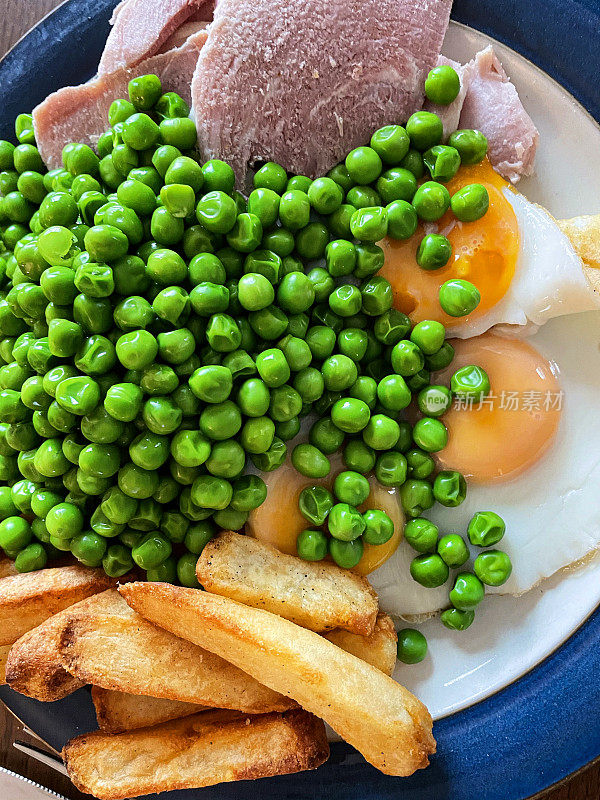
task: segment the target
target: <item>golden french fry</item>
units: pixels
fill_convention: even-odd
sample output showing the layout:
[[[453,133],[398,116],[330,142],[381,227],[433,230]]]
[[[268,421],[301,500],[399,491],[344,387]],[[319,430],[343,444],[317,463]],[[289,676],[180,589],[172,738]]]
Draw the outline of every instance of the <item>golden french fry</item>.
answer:
[[[286,710],[296,705],[293,701],[273,691],[227,661],[149,623],[131,609],[115,590],[97,598],[91,598],[70,610],[69,619],[63,630],[59,646],[63,667],[82,681],[108,689],[219,708],[238,710],[244,713],[261,713]]]
[[[146,618],[176,635],[187,638],[236,664],[274,690],[294,698],[304,708],[328,722],[337,733],[356,748],[372,764],[386,774],[404,776],[428,765],[428,755],[435,751],[431,717],[424,705],[407,690],[376,668],[341,649],[323,637],[269,612],[245,606],[227,598],[192,589],[186,589],[161,583],[143,583],[135,582],[118,589],[133,608]]]
[[[120,800],[146,794],[209,786],[224,782],[255,779],[315,769],[327,759],[329,750],[323,723],[307,712],[299,709],[282,714],[274,713],[250,717],[224,712],[206,712],[155,727],[113,736],[104,732],[97,732],[81,736],[68,743],[63,750],[63,756],[69,776],[77,788],[102,800]]]
[[[320,632],[341,628],[357,634],[368,635],[373,632],[378,608],[377,596],[365,578],[326,562],[307,562],[295,556],[285,554],[268,544],[250,537],[228,531],[222,533],[207,544],[199,558],[197,565],[198,580],[207,591],[228,597],[244,604],[272,612],[313,631]]]
[[[6,684],[6,679],[5,675],[6,669],[6,664],[8,656],[10,649],[10,645],[2,645],[0,648],[0,685]]]
[[[60,611],[90,596],[104,591],[117,583],[101,570],[75,565],[40,570],[35,572],[12,575],[0,579],[0,645],[12,644],[25,633]]]
[[[124,692],[109,690],[94,686],[91,693],[95,708],[99,728],[109,733],[115,734],[146,727],[152,727],[165,722],[196,714],[205,709],[205,707],[189,703],[159,698],[145,697]]]
[[[10,649],[6,666],[6,681],[13,690],[40,701],[49,702],[61,699],[74,692],[85,684],[67,672],[63,667],[58,646],[70,609],[65,609],[22,636]]]
[[[368,636],[357,635],[344,630],[333,630],[324,637],[342,649],[377,668],[386,674],[391,676],[395,668],[397,659],[397,635],[391,618],[386,614],[382,612],[378,614],[373,633]]]

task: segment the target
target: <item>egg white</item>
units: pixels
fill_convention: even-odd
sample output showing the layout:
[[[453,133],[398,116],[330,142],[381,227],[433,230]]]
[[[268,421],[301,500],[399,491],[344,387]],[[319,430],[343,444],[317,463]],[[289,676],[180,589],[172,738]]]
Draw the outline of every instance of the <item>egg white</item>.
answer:
[[[553,319],[529,340],[546,358],[555,363],[562,392],[562,414],[556,438],[542,459],[521,475],[509,482],[486,486],[469,483],[466,501],[456,509],[448,509],[437,505],[426,515],[439,525],[441,533],[457,533],[465,535],[468,522],[477,510],[494,510],[504,518],[507,528],[505,537],[496,547],[510,554],[513,565],[512,575],[505,585],[487,592],[518,595],[527,591],[541,581],[600,547],[600,417],[598,399],[600,395],[600,313],[592,312]],[[369,577],[379,595],[382,608],[395,617],[407,617],[435,612],[448,606],[448,592],[452,585],[452,576],[444,587],[427,590],[412,580],[409,571],[410,560],[417,554],[403,541],[396,554]],[[473,556],[482,551],[472,547]]]
[[[600,307],[600,299],[594,292],[584,274],[583,263],[568,237],[561,231],[553,217],[542,207],[531,202],[523,195],[505,187],[503,193],[515,212],[519,228],[520,242],[518,258],[514,277],[505,296],[482,317],[470,320],[468,324],[453,327],[451,335],[461,338],[468,338],[482,334],[494,326],[501,326],[510,335],[530,335],[539,326],[558,316],[592,310]]]

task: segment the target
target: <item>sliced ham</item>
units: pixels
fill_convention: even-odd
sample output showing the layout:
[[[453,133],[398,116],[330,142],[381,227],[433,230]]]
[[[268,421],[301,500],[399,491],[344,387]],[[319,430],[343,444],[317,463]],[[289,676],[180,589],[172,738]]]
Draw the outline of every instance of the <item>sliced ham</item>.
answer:
[[[422,104],[424,79],[438,58],[449,18],[451,0],[219,0],[207,44],[201,53],[192,86],[193,103],[199,130],[199,143],[204,157],[221,157],[232,165],[242,186],[250,163],[273,158],[290,171],[314,176],[325,173],[352,148],[369,140],[372,131],[384,124],[403,121]]]
[[[49,168],[61,167],[61,156],[64,145],[71,142],[85,143],[94,146],[100,135],[108,128],[108,111],[113,100],[127,96],[128,81],[132,78],[142,74],[155,73],[161,78],[164,90],[178,92],[189,104],[191,78],[207,35],[204,29],[190,36],[182,46],[167,53],[154,56],[131,69],[120,69],[77,87],[65,87],[52,94],[33,111],[34,125],[38,147]]]
[[[158,53],[164,44],[174,32],[191,18],[198,19],[198,14],[205,14],[204,18],[209,21],[214,3],[207,0],[124,0],[115,8],[111,22],[112,28],[102,55],[98,69],[98,75],[110,74],[120,68],[135,66],[144,60]]]
[[[450,104],[445,106],[426,101],[424,108],[429,111],[438,115],[443,122],[444,140],[446,140],[451,133],[458,129],[460,117],[467,92],[470,85],[472,76],[474,71],[474,60],[465,65],[459,63],[442,55],[439,58],[436,66],[450,66],[454,68],[458,74],[460,79],[460,90],[458,95],[454,101]]]
[[[533,122],[525,110],[514,86],[510,81],[491,46],[476,55],[473,61],[469,87],[460,113],[459,128],[477,128],[487,136],[489,148],[488,155],[493,166],[502,176],[516,183],[521,177],[531,175],[533,171],[535,155],[539,139],[539,134]]]

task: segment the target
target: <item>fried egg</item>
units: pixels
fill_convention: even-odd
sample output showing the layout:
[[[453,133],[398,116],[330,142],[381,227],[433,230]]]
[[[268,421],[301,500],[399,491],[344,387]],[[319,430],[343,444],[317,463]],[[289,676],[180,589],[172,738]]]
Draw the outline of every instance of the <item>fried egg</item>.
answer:
[[[462,168],[447,185],[451,194],[469,183],[481,183],[487,188],[491,203],[486,214],[477,222],[461,223],[449,211],[438,223],[421,228],[420,233],[438,232],[447,236],[452,246],[452,255],[447,265],[439,270],[425,271],[416,264],[416,252],[421,238],[418,234],[406,241],[384,240],[385,264],[380,273],[392,283],[396,307],[408,314],[414,323],[426,319],[437,319],[445,325],[452,336],[462,338],[480,335],[494,326],[508,326],[511,334],[531,334],[536,328],[554,317],[599,308],[600,300],[587,276],[589,272],[572,241],[549,213],[520,194],[493,170],[487,159],[482,164]],[[472,282],[480,291],[481,300],[476,310],[467,317],[453,318],[441,311],[438,298],[439,287],[450,278],[460,278]]]
[[[441,533],[459,533],[465,537],[468,523],[477,510],[494,510],[506,521],[506,535],[496,547],[510,554],[514,571],[505,585],[487,592],[519,595],[529,590],[545,578],[582,559],[600,546],[600,508],[597,501],[600,484],[600,451],[593,444],[600,440],[600,417],[597,413],[600,366],[600,314],[588,313],[554,319],[526,343],[492,334],[457,343],[456,364],[477,362],[489,370],[493,403],[460,411],[455,408],[443,418],[451,432],[447,448],[439,454],[440,465],[463,469],[469,475],[466,501],[454,510],[437,505],[425,515],[438,525]],[[452,578],[440,588],[425,589],[411,579],[409,565],[415,553],[404,540],[390,559],[369,577],[383,608],[395,617],[407,618],[435,612],[447,607]],[[502,400],[498,381],[517,388],[518,406]],[[480,550],[472,548],[473,557]]]

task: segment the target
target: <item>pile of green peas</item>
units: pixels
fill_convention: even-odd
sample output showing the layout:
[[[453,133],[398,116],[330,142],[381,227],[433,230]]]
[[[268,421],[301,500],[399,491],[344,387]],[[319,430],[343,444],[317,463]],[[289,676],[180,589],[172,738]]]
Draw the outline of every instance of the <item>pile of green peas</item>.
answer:
[[[378,546],[390,540],[394,533],[394,523],[386,513],[377,509],[369,509],[362,513],[357,508],[366,502],[370,493],[370,484],[365,475],[353,470],[346,470],[339,473],[334,480],[333,493],[321,485],[304,488],[299,497],[299,507],[302,514],[314,527],[300,532],[297,541],[297,552],[300,557],[309,561],[320,561],[329,554],[335,563],[344,568],[355,568],[362,557],[365,543]],[[326,525],[329,536],[321,529]]]
[[[464,367],[453,375],[450,389],[430,383],[431,373],[449,366],[454,355],[441,324],[429,320],[416,325],[393,307],[391,285],[377,273],[384,261],[378,239],[412,237],[419,221],[439,219],[450,207],[462,221],[484,212],[479,190],[446,199],[444,184],[460,165],[483,159],[487,144],[477,131],[459,131],[443,146],[438,117],[420,111],[403,127],[393,124],[374,133],[369,147],[357,148],[325,177],[291,176],[271,161],[258,170],[248,199],[235,190],[233,169],[218,159],[199,164],[194,153],[198,137],[186,103],[151,74],[131,80],[128,99],[115,100],[109,111],[109,128],[100,138],[96,152],[76,142],[63,148],[63,167],[47,172],[36,146],[31,115],[21,114],[15,124],[18,145],[0,141],[0,432],[0,546],[22,572],[36,570],[68,551],[82,563],[118,578],[137,565],[149,578],[196,587],[195,563],[204,546],[219,529],[242,530],[250,513],[267,498],[264,480],[247,470],[272,471],[283,463],[305,417],[313,414],[308,440],[292,446],[291,461],[301,474],[318,480],[331,472],[330,455],[341,449],[347,470],[336,478],[333,495],[312,489],[301,505],[313,527],[299,536],[298,553],[311,561],[329,554],[341,567],[354,567],[365,543],[382,544],[393,534],[393,523],[381,510],[360,511],[371,471],[383,485],[399,487],[404,514],[415,520],[436,501],[453,506],[464,500],[463,478],[457,473],[435,475],[434,453],[446,446],[447,431],[440,418],[455,395],[480,396],[490,391],[486,374],[476,366]],[[442,306],[466,315],[474,308],[471,289],[462,285],[439,296]],[[424,237],[421,267],[443,266],[440,253],[447,245]],[[474,572],[498,580],[503,568],[502,554],[480,561]],[[414,398],[423,416],[412,427],[401,415]],[[428,169],[433,180],[419,184]]]

